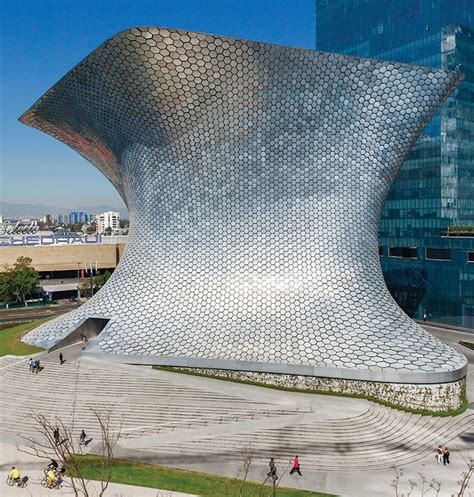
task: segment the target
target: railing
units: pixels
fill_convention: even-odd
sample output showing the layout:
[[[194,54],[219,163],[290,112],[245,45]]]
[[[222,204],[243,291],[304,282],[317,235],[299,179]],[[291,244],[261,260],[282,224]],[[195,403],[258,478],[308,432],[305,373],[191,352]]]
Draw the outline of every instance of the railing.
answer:
[[[459,226],[455,225],[457,226],[449,226],[447,230],[441,234],[444,236],[463,237],[474,237],[474,226]]]

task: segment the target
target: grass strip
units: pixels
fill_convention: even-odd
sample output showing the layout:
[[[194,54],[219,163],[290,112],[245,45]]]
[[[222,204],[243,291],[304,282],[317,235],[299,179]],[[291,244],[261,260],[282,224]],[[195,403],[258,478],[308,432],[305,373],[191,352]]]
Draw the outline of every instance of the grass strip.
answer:
[[[113,463],[111,482],[188,493],[206,497],[239,497],[239,492],[241,480],[202,473],[143,463],[129,460],[115,459]],[[81,472],[87,478],[93,480],[100,480],[100,458],[90,455],[81,456]],[[280,497],[336,497],[329,494],[288,488],[278,487],[276,495]],[[246,482],[243,493],[244,497],[259,497],[261,484],[253,482]],[[268,497],[271,493],[271,486],[265,486],[261,497]]]
[[[36,327],[45,322],[51,318],[46,318],[48,319],[36,320],[20,324],[1,328],[0,331],[0,357],[7,355],[22,356],[39,352],[43,350],[42,348],[30,345],[22,342],[21,337]]]

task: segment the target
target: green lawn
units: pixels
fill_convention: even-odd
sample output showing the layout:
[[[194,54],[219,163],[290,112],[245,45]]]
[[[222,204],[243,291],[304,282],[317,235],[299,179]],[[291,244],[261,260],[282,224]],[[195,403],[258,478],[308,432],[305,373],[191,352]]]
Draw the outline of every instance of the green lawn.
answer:
[[[219,477],[203,473],[182,470],[156,465],[150,465],[127,460],[116,459],[114,463],[111,482],[189,493],[205,497],[239,497],[240,480],[232,478]],[[83,456],[82,472],[85,477],[92,480],[100,479],[100,465],[96,456]],[[285,488],[277,488],[276,497],[335,497],[328,494]],[[245,483],[243,497],[259,497],[261,485],[257,483]],[[271,486],[266,486],[260,497],[268,497],[271,493]],[[292,481],[285,478],[287,485]]]
[[[11,355],[22,356],[39,352],[44,349],[23,343],[20,339],[24,334],[46,321],[47,319],[36,320],[22,324],[0,328],[0,356]]]

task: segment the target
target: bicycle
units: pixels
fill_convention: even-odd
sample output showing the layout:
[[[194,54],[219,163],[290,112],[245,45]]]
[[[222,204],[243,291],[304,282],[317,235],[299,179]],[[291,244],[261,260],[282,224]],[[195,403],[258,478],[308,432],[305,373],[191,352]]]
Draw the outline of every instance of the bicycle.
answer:
[[[60,490],[58,489],[62,488],[61,482],[62,484],[62,480],[61,478],[57,478],[54,480],[52,485],[49,484],[49,479],[46,475],[40,482],[43,487],[46,488]]]
[[[27,476],[21,477],[23,478],[16,479],[10,476],[8,476],[6,480],[6,484],[9,486],[13,486],[16,485],[21,488],[25,488],[28,484],[28,478]]]

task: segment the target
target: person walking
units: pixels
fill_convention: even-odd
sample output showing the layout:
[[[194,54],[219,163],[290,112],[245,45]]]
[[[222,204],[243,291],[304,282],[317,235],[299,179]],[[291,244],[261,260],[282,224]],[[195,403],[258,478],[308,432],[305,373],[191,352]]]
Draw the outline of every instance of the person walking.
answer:
[[[443,463],[443,456],[444,452],[442,447],[443,446],[439,445],[436,451],[437,456],[437,460],[438,464]]]
[[[79,445],[83,445],[87,447],[87,446],[92,440],[92,438],[90,438],[86,440],[87,436],[84,430],[82,430],[79,437]]]
[[[273,457],[272,457],[269,462],[269,471],[267,474],[267,476],[272,478],[273,481],[276,481],[278,479],[277,472],[277,468]]]
[[[84,430],[82,430],[79,437],[79,445],[84,445],[86,440],[86,434]]]
[[[58,445],[60,440],[60,436],[58,427],[55,427],[54,431],[53,432],[53,436],[55,444]]]
[[[450,464],[450,453],[447,447],[445,447],[443,453],[443,464],[446,465],[446,464]]]
[[[29,368],[30,372],[33,372],[33,360],[31,357],[29,360]]]
[[[302,476],[302,474],[300,470],[300,465],[298,456],[297,454],[294,458],[293,462],[293,466],[290,472],[290,476],[291,475],[296,472],[301,476]]]
[[[65,361],[64,362],[64,357],[61,351],[59,354],[60,365],[63,365]]]

